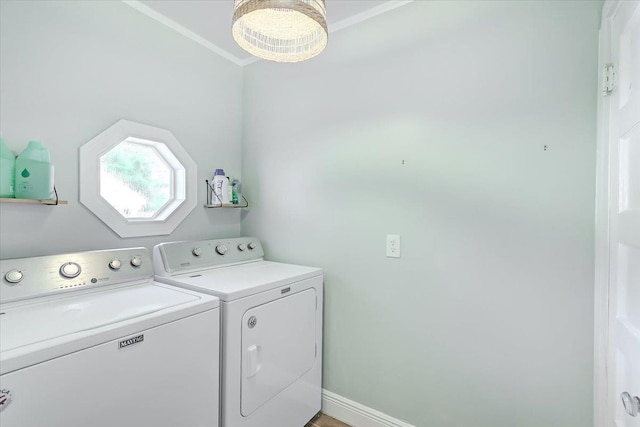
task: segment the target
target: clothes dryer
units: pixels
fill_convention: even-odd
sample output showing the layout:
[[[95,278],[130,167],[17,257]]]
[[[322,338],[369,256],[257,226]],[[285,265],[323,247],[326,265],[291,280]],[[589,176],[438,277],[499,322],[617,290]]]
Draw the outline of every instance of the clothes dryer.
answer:
[[[222,378],[221,397],[222,427],[303,427],[321,408],[323,274],[321,269],[275,262],[265,261],[262,246],[254,237],[186,242],[163,243],[154,248],[153,258],[156,280],[219,297],[222,309],[221,332],[221,374]]]
[[[150,253],[145,247],[5,260],[0,261],[1,282],[0,287],[0,426],[5,427],[178,427],[217,427],[219,422],[219,301],[216,297],[154,282]]]

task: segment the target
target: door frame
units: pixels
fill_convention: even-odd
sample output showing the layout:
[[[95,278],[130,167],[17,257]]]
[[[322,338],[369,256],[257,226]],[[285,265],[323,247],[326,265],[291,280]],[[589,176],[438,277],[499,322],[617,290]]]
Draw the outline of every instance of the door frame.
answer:
[[[611,102],[610,97],[603,94],[603,77],[605,65],[611,63],[612,59],[611,21],[619,9],[622,0],[606,0],[603,6],[599,39],[599,65],[598,78],[599,85],[597,107],[596,195],[595,240],[594,325],[594,427],[609,427],[612,416],[611,409],[614,396],[608,396],[609,338],[609,283],[610,261],[609,257],[610,241],[609,229],[610,225],[610,170],[609,165],[611,141],[610,126],[610,114]]]

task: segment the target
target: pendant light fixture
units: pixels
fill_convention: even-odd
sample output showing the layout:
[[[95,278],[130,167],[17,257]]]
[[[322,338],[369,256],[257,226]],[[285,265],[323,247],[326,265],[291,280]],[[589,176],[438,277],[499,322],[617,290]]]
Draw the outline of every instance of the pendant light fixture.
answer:
[[[312,58],[320,53],[326,47],[328,40],[328,33],[326,21],[326,9],[324,0],[234,0],[234,11],[232,29],[233,36],[237,43],[246,51],[260,58],[280,62],[297,62]]]

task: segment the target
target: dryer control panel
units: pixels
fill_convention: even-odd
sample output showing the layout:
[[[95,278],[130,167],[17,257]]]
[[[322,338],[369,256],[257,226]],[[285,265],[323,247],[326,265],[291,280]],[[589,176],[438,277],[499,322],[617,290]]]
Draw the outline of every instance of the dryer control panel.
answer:
[[[186,272],[260,260],[264,258],[264,251],[258,239],[251,237],[240,237],[242,238],[220,239],[162,243],[153,248],[153,259],[155,274],[159,276],[170,276],[174,274]]]
[[[4,303],[44,295],[115,284],[149,280],[153,278],[153,272],[151,259],[149,251],[143,247],[125,249],[94,251],[37,257],[0,260],[0,272],[1,276],[0,291],[0,302]]]

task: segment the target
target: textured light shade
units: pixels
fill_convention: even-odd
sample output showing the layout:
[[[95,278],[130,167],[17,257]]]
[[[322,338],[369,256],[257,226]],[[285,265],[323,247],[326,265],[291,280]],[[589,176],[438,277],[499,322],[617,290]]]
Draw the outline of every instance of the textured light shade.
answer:
[[[235,0],[232,30],[233,36],[237,43],[248,52],[260,58],[280,62],[299,62],[316,56],[326,47],[328,40],[325,0]]]

